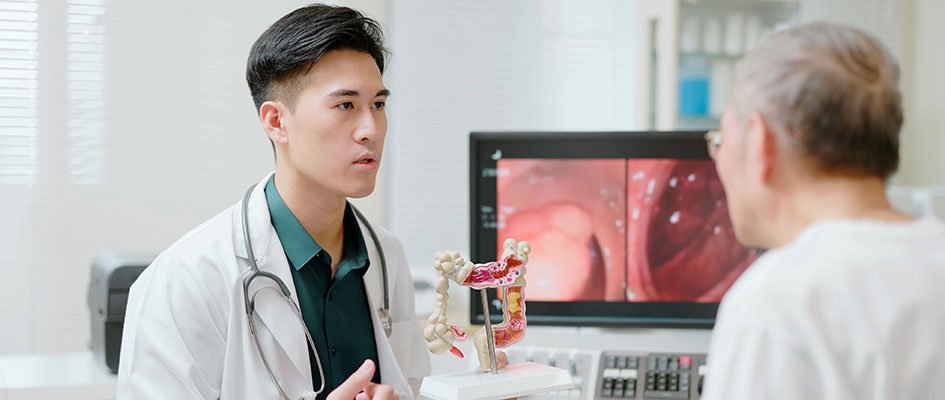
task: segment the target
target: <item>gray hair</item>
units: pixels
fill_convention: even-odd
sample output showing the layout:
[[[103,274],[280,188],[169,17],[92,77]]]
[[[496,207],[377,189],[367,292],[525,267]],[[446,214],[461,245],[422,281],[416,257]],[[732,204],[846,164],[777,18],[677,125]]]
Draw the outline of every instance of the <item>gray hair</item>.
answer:
[[[802,155],[823,172],[887,178],[899,167],[899,132],[903,121],[898,64],[886,47],[875,37],[858,29],[822,22],[796,26],[773,34],[750,52],[736,66],[732,105],[741,124],[751,112],[760,112],[781,136],[796,137]]]

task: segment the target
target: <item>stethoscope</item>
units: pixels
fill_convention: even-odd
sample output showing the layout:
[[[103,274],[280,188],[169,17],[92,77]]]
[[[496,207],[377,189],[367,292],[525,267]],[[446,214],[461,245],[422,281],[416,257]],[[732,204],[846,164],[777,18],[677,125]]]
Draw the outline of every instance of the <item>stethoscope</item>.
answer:
[[[290,291],[284,281],[273,273],[259,270],[255,259],[249,234],[248,219],[248,203],[251,194],[256,185],[252,185],[245,193],[242,200],[242,229],[250,270],[250,274],[243,279],[243,289],[246,315],[253,340],[269,376],[278,390],[283,400],[290,400],[276,378],[264,353],[258,337],[254,318],[255,312],[255,298],[262,289],[249,296],[249,289],[253,280],[258,277],[266,278],[276,283],[282,296],[291,307],[304,332],[310,348],[315,357],[321,384],[319,390],[303,392],[300,396],[299,400],[315,400],[325,387],[324,371],[313,339],[303,319],[298,304],[292,300]],[[357,208],[349,204],[354,213],[367,229],[378,253],[382,274],[384,294],[384,306],[377,310],[378,316],[385,334],[389,338],[392,332],[392,319],[389,312],[389,296],[386,260],[381,244],[373,228]],[[271,289],[273,286],[263,286]]]

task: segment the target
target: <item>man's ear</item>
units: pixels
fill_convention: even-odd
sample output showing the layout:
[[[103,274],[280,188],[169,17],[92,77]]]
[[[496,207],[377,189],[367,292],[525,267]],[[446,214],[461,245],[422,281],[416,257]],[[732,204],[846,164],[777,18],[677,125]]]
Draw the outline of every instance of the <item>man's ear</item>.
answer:
[[[280,102],[274,101],[266,101],[260,106],[259,113],[259,117],[263,128],[268,138],[274,143],[284,145],[288,144],[288,139],[285,127],[286,119],[288,112],[284,105]]]
[[[747,156],[749,163],[752,167],[750,173],[755,174],[757,180],[763,183],[768,183],[772,180],[778,156],[777,140],[776,133],[767,119],[761,114],[757,112],[753,112],[749,117],[746,134]]]

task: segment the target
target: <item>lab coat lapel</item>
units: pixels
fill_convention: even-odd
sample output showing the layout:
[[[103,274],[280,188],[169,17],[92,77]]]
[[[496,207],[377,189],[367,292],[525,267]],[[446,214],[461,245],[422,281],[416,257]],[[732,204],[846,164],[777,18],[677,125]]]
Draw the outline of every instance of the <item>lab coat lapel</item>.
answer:
[[[363,222],[358,220],[364,238],[370,262],[370,266],[364,276],[363,280],[368,296],[379,362],[382,383],[392,386],[401,397],[412,393],[409,385],[401,369],[393,352],[390,341],[382,327],[377,310],[383,307],[383,298],[384,294],[382,268],[378,252],[370,234]],[[389,276],[392,271],[388,271]]]
[[[371,235],[364,225],[363,221],[359,219],[358,221],[365,244],[370,262],[370,265],[363,277],[363,281],[368,294],[371,307],[372,314],[375,314],[377,309],[383,306],[383,299],[384,291],[383,284],[382,267],[377,250]],[[378,318],[374,315],[375,325]]]
[[[254,254],[260,271],[271,272],[281,279],[290,291],[293,304],[287,303],[281,295],[277,283],[265,278],[256,278],[250,288],[250,297],[256,292],[256,306],[257,324],[261,345],[277,377],[286,380],[281,382],[287,390],[307,390],[312,387],[312,379],[307,340],[303,330],[304,323],[299,320],[292,308],[298,304],[294,283],[282,245],[272,226],[267,202],[265,198],[264,188],[271,174],[257,184],[250,198],[249,207],[249,228]],[[245,259],[247,255],[242,239],[242,216],[238,208],[237,223],[234,228],[238,236],[237,255]],[[286,357],[290,360],[295,371],[290,381],[281,370]],[[300,389],[289,382],[305,383]]]

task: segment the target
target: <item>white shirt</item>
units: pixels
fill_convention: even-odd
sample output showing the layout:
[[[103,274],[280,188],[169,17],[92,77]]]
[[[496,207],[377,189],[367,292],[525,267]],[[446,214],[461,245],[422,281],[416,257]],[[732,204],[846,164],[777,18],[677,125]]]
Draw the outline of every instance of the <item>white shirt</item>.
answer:
[[[771,399],[945,399],[945,224],[930,216],[912,222],[888,223],[860,220],[834,220],[818,222],[805,229],[792,243],[764,254],[736,282],[722,300],[709,351],[709,368],[702,399],[710,400]]]

